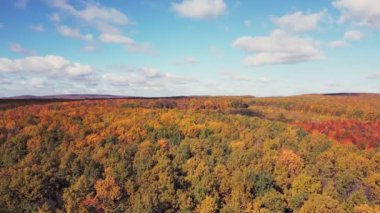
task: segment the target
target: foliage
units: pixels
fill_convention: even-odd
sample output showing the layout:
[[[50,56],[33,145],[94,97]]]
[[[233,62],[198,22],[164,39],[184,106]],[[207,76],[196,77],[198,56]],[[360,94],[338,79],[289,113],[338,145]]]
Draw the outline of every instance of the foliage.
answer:
[[[380,104],[379,97],[372,95],[363,95],[352,97],[336,97],[312,95],[288,98],[218,97],[186,97],[180,98],[89,100],[35,103],[35,102],[6,103],[0,112],[0,212],[228,212],[378,212],[380,203],[380,166],[379,135]]]

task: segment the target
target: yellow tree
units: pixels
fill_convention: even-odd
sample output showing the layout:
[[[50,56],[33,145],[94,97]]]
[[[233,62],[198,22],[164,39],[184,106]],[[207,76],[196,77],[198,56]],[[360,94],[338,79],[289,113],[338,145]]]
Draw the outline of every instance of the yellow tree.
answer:
[[[275,179],[277,183],[285,189],[289,189],[290,185],[295,177],[302,171],[304,164],[304,162],[302,158],[292,151],[290,150],[283,150],[279,156],[275,167]]]
[[[311,213],[309,212],[318,213],[325,213],[329,212],[340,213],[344,213],[344,211],[337,200],[335,200],[328,196],[316,194],[312,194],[309,198],[304,204],[300,210],[299,209],[299,213]]]
[[[119,186],[117,184],[115,180],[112,176],[108,176],[103,180],[97,180],[95,184],[96,194],[96,196],[104,205],[109,206],[113,206],[115,201],[119,200],[121,196],[121,190]]]
[[[196,212],[203,213],[213,213],[217,211],[217,208],[216,199],[210,196],[206,196],[202,201],[197,207]]]

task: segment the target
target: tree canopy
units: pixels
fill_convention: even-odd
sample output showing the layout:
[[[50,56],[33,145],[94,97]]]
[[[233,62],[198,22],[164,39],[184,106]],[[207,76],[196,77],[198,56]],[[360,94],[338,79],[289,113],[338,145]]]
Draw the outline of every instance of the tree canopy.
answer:
[[[290,98],[208,97],[169,99],[131,99],[66,101],[40,104],[26,104],[0,110],[0,212],[206,212],[377,212],[380,207],[380,182],[379,119],[380,99],[376,97],[350,97],[349,101],[336,97],[314,97],[320,103],[307,96]],[[356,101],[363,104],[351,106]]]

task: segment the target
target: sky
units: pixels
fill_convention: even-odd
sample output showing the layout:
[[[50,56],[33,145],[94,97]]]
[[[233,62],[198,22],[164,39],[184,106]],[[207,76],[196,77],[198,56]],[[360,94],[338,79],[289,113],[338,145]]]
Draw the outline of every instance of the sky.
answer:
[[[24,95],[79,94],[107,94],[137,96],[227,95],[283,96],[313,93],[358,92],[380,93],[380,0],[293,0],[289,1],[265,0],[0,0],[0,97]]]

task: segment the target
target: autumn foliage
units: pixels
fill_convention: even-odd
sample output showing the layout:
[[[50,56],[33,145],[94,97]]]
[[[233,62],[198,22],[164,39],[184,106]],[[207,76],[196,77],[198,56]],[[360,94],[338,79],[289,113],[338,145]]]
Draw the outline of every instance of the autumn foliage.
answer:
[[[377,95],[365,95],[340,97],[309,95],[304,96],[276,98],[230,97],[192,97],[157,99],[128,99],[32,102],[13,103],[3,103],[0,113],[0,212],[377,212],[380,208],[380,154],[379,146],[380,100]]]
[[[329,121],[315,122],[308,122],[295,125],[303,126],[307,131],[312,133],[317,132],[326,135],[331,139],[344,144],[353,144],[361,148],[371,148],[380,146],[380,121],[372,121],[364,122],[356,120],[344,120],[340,121],[328,120]]]

